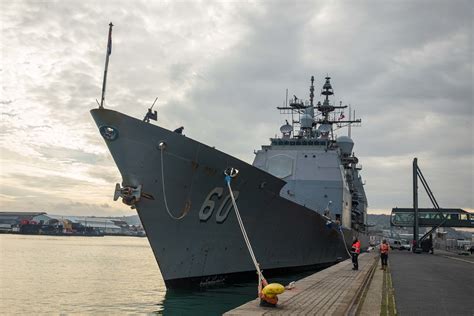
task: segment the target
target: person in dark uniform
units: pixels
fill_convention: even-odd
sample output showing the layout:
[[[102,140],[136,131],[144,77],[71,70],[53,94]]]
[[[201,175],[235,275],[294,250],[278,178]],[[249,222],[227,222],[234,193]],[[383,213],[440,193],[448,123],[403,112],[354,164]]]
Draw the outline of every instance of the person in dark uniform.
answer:
[[[360,246],[361,248],[360,241],[356,238],[355,237],[352,246],[352,253],[351,251],[352,256],[352,260],[353,266],[352,270],[358,270],[358,257],[360,253]]]

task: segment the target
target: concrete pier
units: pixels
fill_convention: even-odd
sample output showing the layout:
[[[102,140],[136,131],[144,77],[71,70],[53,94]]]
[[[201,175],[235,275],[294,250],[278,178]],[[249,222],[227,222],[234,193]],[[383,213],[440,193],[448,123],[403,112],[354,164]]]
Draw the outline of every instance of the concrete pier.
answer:
[[[249,302],[226,313],[225,315],[361,315],[365,316],[380,315],[459,315],[474,316],[474,255],[467,256],[435,250],[435,255],[425,253],[417,254],[406,251],[392,250],[389,256],[389,268],[385,271],[381,270],[378,252],[362,254],[359,258],[359,271],[352,271],[351,261],[347,260],[296,282],[296,287],[279,296],[279,302],[276,308],[260,308],[258,299]]]
[[[389,261],[395,292],[396,305],[400,315],[474,315],[474,255],[467,256],[436,250],[434,255],[425,253],[417,254],[407,252],[393,251],[389,256]]]
[[[276,308],[260,307],[258,298],[224,314],[226,315],[342,315],[348,313],[354,313],[357,309],[364,290],[375,270],[376,258],[376,254],[365,253],[359,256],[359,271],[353,271],[351,261],[347,260],[316,273],[296,282],[295,288],[287,291],[279,296],[279,302]]]

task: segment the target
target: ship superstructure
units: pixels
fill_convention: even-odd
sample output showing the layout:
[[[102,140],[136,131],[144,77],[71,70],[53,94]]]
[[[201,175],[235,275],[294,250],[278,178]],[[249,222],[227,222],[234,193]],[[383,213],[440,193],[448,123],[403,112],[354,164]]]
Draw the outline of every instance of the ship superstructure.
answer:
[[[150,110],[143,121],[102,107],[90,111],[122,176],[122,183],[116,185],[115,197],[137,210],[167,287],[177,287],[193,284],[206,284],[239,279],[242,275],[255,276],[254,268],[241,233],[225,183],[223,171],[230,167],[238,169],[240,174],[232,182],[232,189],[256,256],[266,276],[276,273],[327,266],[348,257],[347,246],[356,235],[365,243],[365,213],[367,204],[357,159],[352,152],[353,143],[349,136],[335,137],[335,129],[360,123],[360,120],[343,120],[341,113],[337,118],[335,112],[346,107],[332,105],[329,98],[334,93],[328,76],[321,92],[325,99],[314,105],[314,78],[311,79],[309,103],[295,98],[278,110],[293,118],[281,127],[281,137],[272,138],[270,144],[258,151],[252,165],[183,135],[179,130],[171,131],[150,123],[157,116]]]
[[[282,179],[286,182],[280,193],[282,197],[314,210],[336,221],[346,227],[363,231],[366,226],[366,218],[367,200],[359,172],[361,168],[356,157],[352,151],[354,143],[349,136],[335,136],[335,130],[347,126],[350,132],[351,124],[361,124],[361,119],[345,119],[343,110],[349,106],[336,106],[330,103],[330,98],[334,93],[328,76],[321,91],[324,100],[314,105],[314,76],[311,80],[309,101],[304,102],[295,96],[286,106],[278,107],[281,113],[290,116],[290,124],[287,119],[285,124],[280,127],[281,137],[271,139],[271,144],[263,146],[261,150],[257,151],[253,165]]]

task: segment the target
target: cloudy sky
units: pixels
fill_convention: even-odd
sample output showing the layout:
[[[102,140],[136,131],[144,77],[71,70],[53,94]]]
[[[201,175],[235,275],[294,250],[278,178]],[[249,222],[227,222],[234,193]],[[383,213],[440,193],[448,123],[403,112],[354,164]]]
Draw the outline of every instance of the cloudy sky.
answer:
[[[264,1],[14,1],[0,0],[1,38],[0,82],[1,130],[1,165],[0,210],[31,211],[43,210],[51,213],[85,215],[132,215],[133,211],[112,199],[114,186],[121,178],[89,114],[100,96],[108,26],[109,21],[114,22],[112,55],[110,60],[106,106],[141,118],[157,96],[158,124],[168,128],[184,125],[186,135],[227,152],[248,162],[253,161],[253,152],[277,133],[284,119],[274,108],[283,104],[286,89],[300,97],[308,96],[309,77],[314,74],[318,92],[326,74],[331,74],[336,103],[351,104],[363,121],[362,127],[353,128],[354,149],[362,164],[371,213],[387,212],[393,207],[411,206],[411,162],[416,157],[441,206],[474,209],[473,194],[474,171],[473,84],[473,1]],[[421,206],[430,207],[423,193]]]

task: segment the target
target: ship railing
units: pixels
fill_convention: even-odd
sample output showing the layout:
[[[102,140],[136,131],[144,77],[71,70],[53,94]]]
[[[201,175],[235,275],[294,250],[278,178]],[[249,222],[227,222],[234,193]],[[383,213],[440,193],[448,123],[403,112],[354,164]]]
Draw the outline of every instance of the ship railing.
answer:
[[[271,141],[271,145],[288,146],[326,146],[328,141],[326,140],[303,139],[292,138],[272,138]]]

